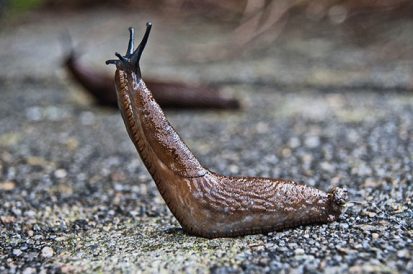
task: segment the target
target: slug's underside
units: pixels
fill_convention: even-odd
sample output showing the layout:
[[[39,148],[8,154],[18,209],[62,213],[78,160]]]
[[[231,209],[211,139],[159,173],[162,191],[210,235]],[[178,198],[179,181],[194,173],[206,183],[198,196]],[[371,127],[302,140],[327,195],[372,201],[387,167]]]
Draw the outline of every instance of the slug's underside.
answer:
[[[229,237],[257,233],[264,233],[305,224],[324,223],[337,220],[346,200],[346,192],[338,187],[328,193],[287,180],[250,177],[229,177],[216,174],[202,167],[167,120],[163,112],[141,78],[139,62],[142,52],[147,42],[151,26],[147,23],[147,30],[138,48],[133,50],[134,31],[130,28],[130,40],[127,52],[125,56],[116,53],[120,60],[110,60],[106,63],[115,64],[117,68],[115,80],[119,106],[130,137],[134,143],[145,165],[150,173],[169,208],[187,233],[208,238],[219,237]]]

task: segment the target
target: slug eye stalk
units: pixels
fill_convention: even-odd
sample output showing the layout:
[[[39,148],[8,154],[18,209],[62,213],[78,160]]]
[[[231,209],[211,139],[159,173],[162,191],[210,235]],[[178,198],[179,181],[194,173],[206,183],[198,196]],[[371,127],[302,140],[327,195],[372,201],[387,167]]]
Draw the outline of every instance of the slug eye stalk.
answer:
[[[139,63],[141,57],[147,43],[152,26],[152,22],[146,22],[146,30],[144,35],[138,47],[134,51],[134,41],[135,39],[134,28],[132,27],[129,28],[129,35],[130,33],[129,40],[127,49],[125,57],[117,52],[115,54],[120,60],[114,59],[108,60],[105,62],[107,65],[111,64],[115,64],[117,68],[124,70],[129,70],[134,71],[141,79],[141,73]]]
[[[133,27],[129,27],[130,38],[129,39],[128,48],[126,52],[126,56],[130,55],[129,56],[133,54],[134,48],[134,42],[135,38],[134,29]]]

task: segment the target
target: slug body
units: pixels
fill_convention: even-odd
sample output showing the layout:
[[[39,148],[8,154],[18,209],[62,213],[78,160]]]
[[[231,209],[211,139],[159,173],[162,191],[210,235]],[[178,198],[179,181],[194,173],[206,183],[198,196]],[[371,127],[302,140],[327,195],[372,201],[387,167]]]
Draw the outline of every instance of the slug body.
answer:
[[[129,135],[157,186],[168,207],[186,232],[193,235],[209,238],[220,237],[229,237],[274,231],[306,224],[333,222],[338,219],[346,199],[346,191],[337,187],[328,193],[287,180],[249,177],[228,177],[213,173],[202,166],[181,139],[167,120],[163,112],[142,79],[138,62],[147,41],[151,27],[148,22],[146,32],[138,48],[133,52],[134,31],[130,27],[130,40],[126,57],[116,53],[120,60],[108,60],[106,64],[115,64],[117,68],[115,75],[115,84],[118,97],[119,107]]]
[[[82,65],[79,61],[76,53],[72,50],[69,55],[65,58],[64,63],[65,68],[74,80],[78,83],[90,94],[91,94],[98,104],[104,106],[108,107],[112,107],[116,106],[117,97],[113,87],[113,79],[108,77],[100,73],[94,71]]]
[[[172,82],[160,81],[152,79],[145,81],[152,92],[155,99],[163,108],[178,109],[240,109],[240,102],[235,98],[227,97],[223,95],[217,90],[207,86],[201,85],[193,85],[181,82]],[[113,77],[110,77],[103,73],[96,72],[90,68],[86,67],[80,63],[76,53],[73,50],[67,55],[64,61],[64,66],[73,79],[82,86],[90,94],[91,94],[98,104],[104,106],[118,108],[117,97],[113,82]]]

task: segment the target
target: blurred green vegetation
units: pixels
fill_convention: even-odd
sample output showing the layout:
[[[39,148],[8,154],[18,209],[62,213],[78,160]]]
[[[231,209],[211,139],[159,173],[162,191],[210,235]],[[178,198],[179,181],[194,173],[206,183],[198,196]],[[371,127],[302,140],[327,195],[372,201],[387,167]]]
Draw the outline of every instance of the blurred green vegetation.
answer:
[[[4,1],[6,2],[4,7],[3,8],[3,14],[8,17],[15,17],[24,13],[30,10],[37,8],[42,5],[45,1],[46,0],[7,0],[9,1]]]

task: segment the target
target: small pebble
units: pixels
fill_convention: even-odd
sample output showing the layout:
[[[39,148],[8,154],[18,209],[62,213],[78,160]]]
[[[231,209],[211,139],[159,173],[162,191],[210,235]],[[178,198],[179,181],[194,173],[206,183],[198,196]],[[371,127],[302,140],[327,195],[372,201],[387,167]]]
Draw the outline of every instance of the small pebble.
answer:
[[[13,251],[13,255],[16,256],[20,256],[23,252],[19,249],[14,249]]]
[[[320,140],[318,136],[310,136],[306,138],[304,142],[307,147],[312,148],[318,147],[320,144]]]
[[[67,176],[67,174],[66,170],[62,169],[59,169],[55,171],[54,174],[56,178],[61,179]]]
[[[16,220],[17,219],[13,216],[8,215],[6,216],[0,216],[0,220],[3,224],[7,224],[14,223]]]
[[[44,247],[41,251],[41,253],[42,257],[47,258],[49,258],[53,256],[54,254],[54,250],[50,247]]]
[[[0,190],[6,191],[10,191],[14,189],[15,189],[16,185],[14,182],[10,181],[4,181],[6,182],[1,182],[0,185]]]
[[[27,267],[27,269],[26,267],[22,273],[23,274],[32,274],[36,273],[36,269],[35,268]]]
[[[295,250],[295,255],[304,255],[305,253],[304,249],[300,248],[296,249]]]
[[[409,250],[405,249],[401,250],[400,249],[397,253],[397,256],[400,258],[410,258],[410,254]]]

